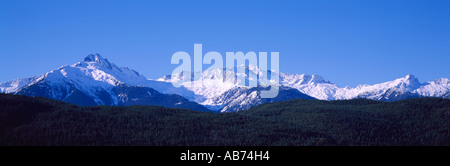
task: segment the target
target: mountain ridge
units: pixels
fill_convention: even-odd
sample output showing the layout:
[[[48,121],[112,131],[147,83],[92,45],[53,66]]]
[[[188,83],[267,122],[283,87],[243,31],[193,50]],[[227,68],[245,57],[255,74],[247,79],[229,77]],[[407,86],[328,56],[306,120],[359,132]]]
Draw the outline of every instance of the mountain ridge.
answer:
[[[5,92],[22,95],[33,96],[40,96],[68,102],[73,104],[90,106],[95,105],[152,105],[163,106],[173,108],[186,108],[195,109],[201,111],[210,111],[210,110],[198,104],[173,93],[165,94],[164,91],[176,91],[180,93],[190,93],[182,88],[174,88],[168,83],[163,83],[149,80],[142,75],[135,71],[126,67],[119,67],[105,59],[98,54],[90,54],[81,61],[71,65],[65,65],[50,71],[40,76],[14,81],[6,82],[10,85],[15,85],[16,87],[9,87]],[[138,91],[149,92],[156,94],[157,98],[147,93],[140,93],[137,97]],[[138,89],[140,90],[129,91],[130,89]],[[129,95],[134,96],[128,98]],[[146,101],[145,103],[138,101]],[[128,93],[123,92],[130,91]]]
[[[125,99],[123,90],[139,89],[143,92],[150,92],[149,87],[162,95],[169,95],[174,94],[187,99],[185,100],[172,96],[173,103],[165,105],[178,108],[176,104],[181,101],[189,105],[180,105],[201,110],[210,109],[221,112],[232,112],[247,109],[253,106],[269,102],[277,101],[282,98],[269,100],[261,99],[259,95],[260,87],[251,88],[244,85],[237,80],[227,80],[228,76],[233,75],[236,68],[244,68],[248,74],[262,75],[266,73],[256,66],[239,66],[232,68],[213,69],[205,70],[200,73],[202,79],[192,82],[203,86],[191,86],[191,81],[178,88],[173,87],[171,81],[184,79],[182,73],[164,76],[154,80],[148,79],[136,71],[127,67],[119,67],[99,54],[95,53],[87,56],[81,61],[71,65],[65,65],[41,75],[28,78],[22,78],[0,83],[0,92],[7,93],[46,97],[81,105],[157,104],[148,99],[153,97],[145,93],[134,93],[129,95],[140,94],[140,98],[134,95],[133,100],[125,100],[129,103],[120,103],[120,99]],[[450,82],[448,78],[442,78],[422,83],[412,74],[391,81],[370,85],[359,85],[355,88],[347,87],[342,88],[318,75],[300,74],[280,73],[279,80],[280,91],[285,95],[283,100],[298,98],[328,100],[342,100],[358,98],[386,101],[394,101],[408,98],[425,97],[433,97],[450,98]],[[135,102],[133,101],[144,101],[148,102]]]

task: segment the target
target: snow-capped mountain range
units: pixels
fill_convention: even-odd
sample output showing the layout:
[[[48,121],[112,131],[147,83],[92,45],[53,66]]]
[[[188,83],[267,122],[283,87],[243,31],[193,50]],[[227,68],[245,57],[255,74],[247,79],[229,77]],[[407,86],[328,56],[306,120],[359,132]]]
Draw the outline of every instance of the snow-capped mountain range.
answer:
[[[416,97],[435,97],[450,98],[450,82],[448,78],[441,78],[434,81],[422,83],[411,74],[406,75],[405,77],[390,81],[373,85],[360,85],[355,88],[347,87],[342,88],[326,80],[318,75],[280,73],[279,78],[279,84],[283,89],[290,88],[295,89],[302,93],[320,100],[341,100],[357,98],[365,98],[375,100],[388,101],[392,101]],[[196,95],[203,96],[205,100],[198,100],[199,103],[213,109],[214,107],[222,109],[221,111],[226,111],[227,106],[226,101],[230,99],[223,95],[230,91],[241,92],[234,89],[252,89],[245,86],[241,86],[236,82],[225,80],[223,82],[224,73],[228,74],[234,70],[220,69],[216,69],[202,72],[202,80],[193,81],[200,84],[202,81],[204,86],[189,86],[186,83],[185,87],[195,93]],[[261,74],[265,73],[255,66],[250,66],[245,68],[250,72]],[[172,78],[168,75],[156,80],[160,81],[170,82]],[[176,74],[173,79],[182,80],[182,74]],[[230,98],[239,98],[236,96]],[[240,105],[246,105],[241,102]],[[249,100],[247,96],[246,100]]]
[[[17,79],[6,82],[0,84],[0,93],[6,93],[21,94],[31,96],[42,96],[81,105],[155,105],[178,108],[186,108],[205,111],[211,110],[223,112],[231,112],[246,109],[260,104],[297,98],[307,99],[336,100],[359,98],[387,101],[392,101],[416,97],[438,97],[450,99],[450,82],[448,78],[441,78],[434,81],[422,83],[412,75],[386,82],[373,85],[360,85],[354,88],[348,87],[342,88],[317,75],[280,73],[279,78],[280,91],[278,97],[271,99],[264,99],[259,96],[260,91],[264,87],[249,87],[240,85],[238,81],[224,79],[225,75],[234,74],[234,70],[218,69],[206,70],[198,74],[202,74],[202,79],[193,82],[203,84],[203,86],[190,86],[186,83],[180,88],[173,87],[170,81],[174,79],[179,80],[183,78],[183,74],[168,75],[155,80],[148,79],[134,70],[124,67],[119,67],[97,54],[90,54],[81,61],[72,65],[66,65],[39,76]],[[249,72],[261,75],[265,73],[256,66],[238,66],[246,68]]]
[[[151,80],[149,80],[137,72],[126,67],[119,67],[103,58],[98,54],[89,54],[83,61],[70,65],[66,65],[46,73],[42,75],[29,78],[17,79],[0,84],[0,92],[5,93],[11,93],[30,96],[40,96],[59,100],[80,105],[154,105],[177,108],[188,108],[206,111],[208,109],[179,95],[195,97],[196,95],[184,88],[175,88],[169,83]]]
[[[297,89],[301,92],[322,100],[338,100],[358,98],[364,98],[376,100],[390,101],[408,98],[404,96],[406,94],[415,96],[432,97],[441,97],[448,98],[450,83],[449,78],[441,78],[434,81],[422,83],[415,77],[410,74],[406,75],[405,77],[386,82],[373,85],[359,85],[355,88],[345,87],[341,88],[336,85],[324,80],[322,77],[315,75],[306,75],[288,74],[282,73],[280,77],[280,84]],[[389,94],[395,91],[396,93],[389,95]]]

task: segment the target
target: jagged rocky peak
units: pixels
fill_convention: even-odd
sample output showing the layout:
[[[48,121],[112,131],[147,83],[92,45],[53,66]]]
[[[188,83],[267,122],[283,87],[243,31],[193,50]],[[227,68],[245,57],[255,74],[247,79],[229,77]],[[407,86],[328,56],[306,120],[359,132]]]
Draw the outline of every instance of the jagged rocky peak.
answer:
[[[308,82],[313,83],[329,83],[331,82],[327,81],[322,77],[318,75],[312,75],[310,81]]]
[[[289,84],[309,84],[326,83],[331,83],[322,77],[318,75],[298,74],[280,73],[280,76],[281,82],[289,82]]]
[[[400,79],[407,85],[405,86],[412,87],[417,87],[421,85],[421,84],[417,78],[413,75],[411,74],[409,74],[404,77]]]
[[[90,54],[86,57],[85,57],[83,61],[86,62],[96,62],[101,65],[106,67],[111,68],[111,64],[107,59],[102,57],[100,54],[96,53],[92,54]]]
[[[415,75],[409,74],[404,77],[405,79],[406,80],[413,81],[417,81],[418,83],[418,79],[414,76]]]
[[[98,62],[104,60],[103,56],[102,58],[101,55],[98,53],[92,53],[94,54],[90,54],[84,58],[84,61],[87,62]]]

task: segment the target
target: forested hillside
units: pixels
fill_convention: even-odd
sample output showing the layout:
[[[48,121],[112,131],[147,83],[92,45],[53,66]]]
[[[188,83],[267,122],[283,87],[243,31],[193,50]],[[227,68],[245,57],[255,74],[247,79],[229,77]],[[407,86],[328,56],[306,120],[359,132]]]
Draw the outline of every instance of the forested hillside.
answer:
[[[339,101],[299,100],[292,100],[261,105],[239,113],[215,113],[150,106],[105,106],[83,107],[65,103],[51,99],[4,94],[0,94],[0,145],[148,145],[155,146],[166,145],[186,146],[197,145],[283,145],[416,145],[450,145],[449,129],[450,125],[450,100],[435,98],[422,98],[410,99],[394,102],[384,102],[359,99]]]

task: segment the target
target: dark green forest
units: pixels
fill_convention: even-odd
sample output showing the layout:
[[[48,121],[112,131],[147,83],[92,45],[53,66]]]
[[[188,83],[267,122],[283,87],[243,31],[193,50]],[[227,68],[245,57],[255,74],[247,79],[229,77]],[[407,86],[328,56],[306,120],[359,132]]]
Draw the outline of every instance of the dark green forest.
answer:
[[[45,98],[4,94],[0,94],[0,145],[98,145],[107,146],[116,145],[120,146],[137,145],[160,146],[304,146],[365,146],[369,145],[378,146],[396,146],[417,145],[450,146],[450,100],[437,98],[421,98],[409,99],[393,102],[385,102],[361,99],[335,101],[305,100],[297,99],[260,105],[247,110],[235,113],[216,113],[151,106],[103,106],[83,107]]]

